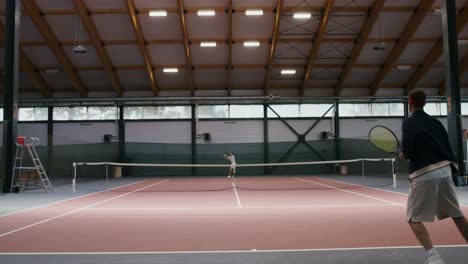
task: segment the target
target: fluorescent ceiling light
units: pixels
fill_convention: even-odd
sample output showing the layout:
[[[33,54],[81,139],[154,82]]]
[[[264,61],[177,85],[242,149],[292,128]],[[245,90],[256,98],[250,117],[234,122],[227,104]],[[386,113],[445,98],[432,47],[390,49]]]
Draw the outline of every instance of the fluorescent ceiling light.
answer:
[[[149,11],[149,16],[154,17],[163,17],[167,16],[167,11],[165,10],[153,10]]]
[[[412,68],[412,66],[410,65],[399,65],[395,68],[397,68],[397,70],[404,71],[411,70]]]
[[[297,12],[293,14],[293,18],[298,19],[310,19],[312,16],[312,14],[308,12]]]
[[[178,68],[164,68],[163,71],[165,73],[176,73],[178,72]]]
[[[244,44],[245,47],[258,47],[260,44],[260,42],[258,41],[245,41]]]
[[[281,69],[281,74],[284,75],[294,75],[296,74],[296,70],[292,69],[283,69],[282,71]]]
[[[198,10],[197,12],[198,16],[215,16],[215,10]]]
[[[207,41],[205,42],[201,42],[200,45],[202,47],[216,47],[217,43],[212,41]]]
[[[259,16],[263,15],[263,10],[261,9],[248,9],[245,11],[245,15],[248,16]]]

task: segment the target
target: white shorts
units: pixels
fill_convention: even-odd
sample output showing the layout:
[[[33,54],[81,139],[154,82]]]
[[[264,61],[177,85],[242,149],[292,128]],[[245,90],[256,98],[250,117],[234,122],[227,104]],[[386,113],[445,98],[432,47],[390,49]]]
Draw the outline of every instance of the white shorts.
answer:
[[[433,222],[436,215],[439,220],[441,220],[450,217],[454,218],[463,217],[463,213],[460,209],[455,190],[455,186],[450,176],[445,178],[429,180],[417,181],[412,183],[408,198],[407,211],[407,220],[413,222]]]

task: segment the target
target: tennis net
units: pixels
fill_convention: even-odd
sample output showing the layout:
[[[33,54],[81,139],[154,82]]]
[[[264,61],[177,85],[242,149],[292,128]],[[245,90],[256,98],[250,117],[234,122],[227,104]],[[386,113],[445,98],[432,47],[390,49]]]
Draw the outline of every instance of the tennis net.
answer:
[[[296,190],[325,189],[322,185],[315,184],[310,180],[319,177],[343,182],[343,188],[353,188],[365,186],[370,187],[384,187],[391,186],[396,188],[397,180],[395,168],[396,159],[355,159],[351,160],[318,161],[300,162],[247,164],[237,164],[235,180],[227,178],[228,171],[231,165],[227,164],[154,164],[132,163],[102,162],[73,162],[73,190],[91,191],[108,190],[117,191],[122,190],[117,187],[141,180],[156,179],[165,180],[163,184],[158,184],[155,188],[145,189],[144,192],[174,192],[217,191],[228,190],[234,188],[256,191],[279,190]]]

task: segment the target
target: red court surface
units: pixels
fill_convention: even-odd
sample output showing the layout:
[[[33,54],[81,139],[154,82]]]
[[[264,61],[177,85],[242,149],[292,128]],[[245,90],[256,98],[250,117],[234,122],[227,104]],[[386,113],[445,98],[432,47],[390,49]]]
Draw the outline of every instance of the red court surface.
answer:
[[[269,181],[300,182],[317,190],[279,190],[255,191],[236,188],[217,191],[186,191],[158,192],[159,188],[171,186],[192,186],[203,183],[208,184],[216,179],[206,179],[196,181],[186,179],[146,180],[120,187],[114,190],[95,193],[0,217],[0,253],[111,252],[237,251],[242,250],[276,250],[402,247],[419,246],[405,220],[407,195],[365,187],[351,188],[350,184],[316,177],[284,178],[270,179],[238,179],[238,181],[257,181],[260,185]],[[428,224],[434,242],[438,245],[466,245],[450,220]],[[228,181],[228,179],[217,179],[218,181]],[[466,206],[463,212],[468,213]]]

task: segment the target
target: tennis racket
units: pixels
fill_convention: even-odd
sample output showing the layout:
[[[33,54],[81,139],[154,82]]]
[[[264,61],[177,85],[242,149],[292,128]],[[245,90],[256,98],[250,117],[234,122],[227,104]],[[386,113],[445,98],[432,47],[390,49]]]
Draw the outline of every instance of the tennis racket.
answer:
[[[369,139],[372,144],[378,149],[385,152],[390,153],[397,155],[399,155],[400,151],[400,144],[398,139],[394,133],[389,129],[383,126],[377,125],[379,126],[375,126],[370,130],[369,135]]]

